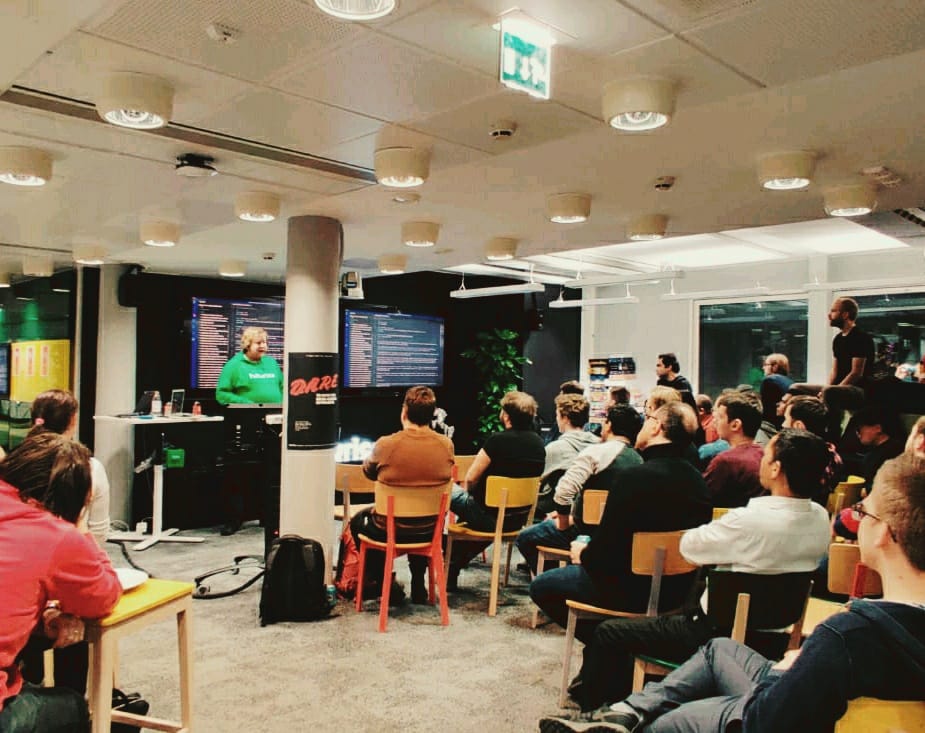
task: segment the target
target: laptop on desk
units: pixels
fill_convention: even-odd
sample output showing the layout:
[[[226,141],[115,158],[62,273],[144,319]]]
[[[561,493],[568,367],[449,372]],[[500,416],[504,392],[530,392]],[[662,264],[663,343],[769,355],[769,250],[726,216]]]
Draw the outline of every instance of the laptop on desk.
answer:
[[[116,415],[116,417],[135,417],[141,415],[147,415],[151,413],[151,406],[155,390],[147,390],[141,396],[135,406],[133,411],[129,413],[124,413]]]
[[[170,406],[171,404],[170,415],[173,416],[184,416],[185,414],[183,410],[185,398],[185,389],[174,389],[171,393]]]

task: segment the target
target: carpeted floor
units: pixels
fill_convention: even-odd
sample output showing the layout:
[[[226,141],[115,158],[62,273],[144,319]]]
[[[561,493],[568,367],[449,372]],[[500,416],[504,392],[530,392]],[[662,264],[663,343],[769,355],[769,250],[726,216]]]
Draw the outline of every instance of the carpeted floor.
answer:
[[[260,582],[230,598],[194,601],[194,733],[249,731],[280,733],[313,731],[490,733],[535,731],[541,715],[554,712],[564,636],[552,623],[534,631],[528,627],[532,611],[526,575],[512,570],[510,587],[503,591],[497,617],[487,617],[489,566],[476,563],[461,575],[459,592],[450,594],[450,626],[441,627],[438,608],[406,604],[391,610],[387,634],[377,633],[378,601],[368,602],[362,615],[355,612],[352,603],[340,600],[333,618],[315,623],[284,623],[260,628],[257,617]],[[127,691],[139,691],[151,702],[151,715],[178,719],[176,626],[164,621],[121,641],[118,686]],[[262,553],[263,529],[249,525],[231,538],[208,530],[187,532],[207,538],[203,544],[162,544],[130,556],[155,577],[188,580],[209,569],[228,564],[235,555]],[[211,579],[213,592],[238,584],[242,576]],[[127,566],[117,545],[108,546],[115,566]],[[400,559],[397,576],[408,585],[407,560]]]

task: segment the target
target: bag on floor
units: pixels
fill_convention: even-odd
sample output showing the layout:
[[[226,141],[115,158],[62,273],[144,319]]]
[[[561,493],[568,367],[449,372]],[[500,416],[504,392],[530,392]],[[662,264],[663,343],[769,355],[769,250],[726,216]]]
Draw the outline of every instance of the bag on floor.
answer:
[[[337,568],[335,576],[335,585],[339,594],[344,598],[351,599],[355,597],[359,574],[359,554],[351,530],[348,525],[341,534]]]
[[[141,715],[147,715],[149,711],[149,703],[141,697],[140,693],[125,693],[115,687],[112,691],[112,704],[113,710]],[[110,729],[111,733],[140,733],[141,727],[124,723],[111,723]]]
[[[326,595],[324,551],[319,542],[294,535],[286,535],[273,541],[268,555],[259,608],[261,626],[286,621],[311,621],[328,617],[332,607]]]

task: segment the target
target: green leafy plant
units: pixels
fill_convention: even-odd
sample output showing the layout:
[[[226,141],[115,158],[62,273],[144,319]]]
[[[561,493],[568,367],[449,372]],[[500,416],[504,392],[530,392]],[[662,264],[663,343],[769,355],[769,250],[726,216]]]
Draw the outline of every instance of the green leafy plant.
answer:
[[[522,366],[529,361],[520,353],[519,334],[515,331],[507,329],[494,329],[476,333],[476,345],[462,352],[461,357],[472,360],[481,385],[477,397],[480,404],[477,431],[477,445],[484,441],[488,436],[502,429],[499,414],[500,401],[505,393],[519,388],[522,382]]]

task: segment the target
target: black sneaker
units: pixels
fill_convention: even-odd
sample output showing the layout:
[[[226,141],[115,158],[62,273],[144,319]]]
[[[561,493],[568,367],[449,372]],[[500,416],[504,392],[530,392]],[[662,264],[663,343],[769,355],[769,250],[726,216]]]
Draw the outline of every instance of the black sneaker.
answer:
[[[632,733],[640,727],[642,721],[640,716],[634,713],[612,711],[608,705],[591,712],[544,718],[540,720],[539,727],[540,733],[604,733],[608,732],[625,733]]]

